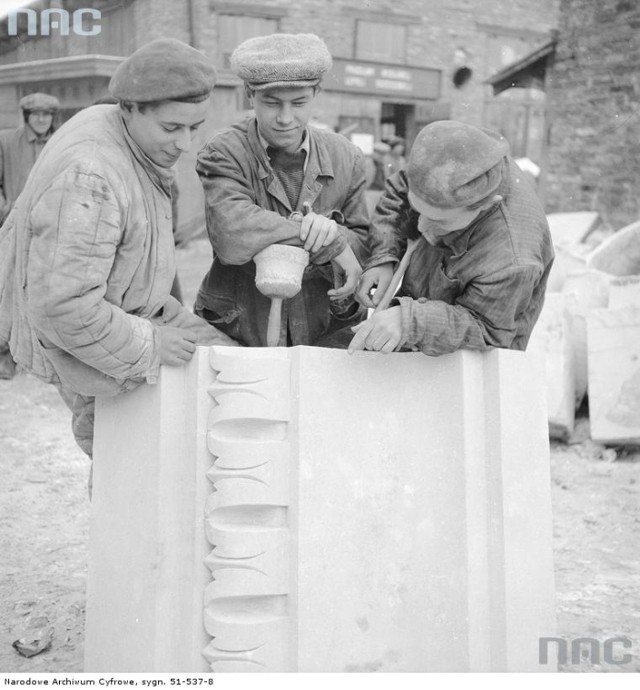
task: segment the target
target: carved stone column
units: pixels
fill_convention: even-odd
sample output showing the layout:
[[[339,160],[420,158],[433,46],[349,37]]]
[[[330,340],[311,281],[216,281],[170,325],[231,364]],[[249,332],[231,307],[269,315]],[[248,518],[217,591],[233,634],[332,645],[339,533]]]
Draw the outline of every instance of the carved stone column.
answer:
[[[146,386],[119,400],[104,400],[98,404],[86,650],[87,671],[411,671],[507,671],[554,670],[538,663],[538,638],[555,634],[547,423],[542,362],[517,352],[459,353],[433,359],[417,353],[386,355],[300,347],[289,349],[201,348],[186,369],[164,369],[158,386]]]

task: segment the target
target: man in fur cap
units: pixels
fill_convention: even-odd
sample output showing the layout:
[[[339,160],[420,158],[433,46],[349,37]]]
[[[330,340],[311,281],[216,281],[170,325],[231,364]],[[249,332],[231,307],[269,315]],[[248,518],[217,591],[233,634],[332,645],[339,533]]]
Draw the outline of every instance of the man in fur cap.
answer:
[[[331,339],[335,332],[362,319],[365,313],[352,297],[360,275],[368,228],[368,214],[364,194],[366,186],[363,154],[343,136],[308,125],[322,78],[333,62],[324,41],[312,34],[277,34],[245,40],[232,54],[231,67],[242,80],[255,115],[218,133],[199,153],[197,169],[204,187],[207,229],[216,259],[200,288],[194,311],[246,346],[265,346],[270,301],[255,286],[254,256],[269,245],[280,243],[302,246],[310,252],[310,263],[304,274],[300,293],[284,301],[279,345],[348,345],[349,338],[338,344]]]

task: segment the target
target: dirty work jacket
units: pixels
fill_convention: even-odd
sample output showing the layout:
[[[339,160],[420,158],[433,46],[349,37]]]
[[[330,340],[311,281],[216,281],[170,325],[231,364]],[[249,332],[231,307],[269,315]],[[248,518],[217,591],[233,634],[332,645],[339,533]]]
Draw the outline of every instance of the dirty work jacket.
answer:
[[[343,136],[309,127],[310,150],[297,209],[292,209],[279,179],[272,170],[266,152],[260,142],[255,119],[250,118],[219,133],[199,153],[197,167],[204,189],[207,227],[215,258],[212,267],[201,283],[194,310],[231,337],[248,346],[265,346],[270,301],[255,288],[254,255],[267,246],[299,236],[300,223],[287,218],[293,211],[302,209],[304,201],[309,201],[314,212],[334,219],[339,227],[339,237],[331,244],[312,254],[303,278],[303,289],[295,297],[283,301],[281,344],[310,345],[323,334],[343,327],[340,319],[331,316],[327,290],[334,287],[330,261],[341,252],[348,242],[361,263],[365,258],[368,215],[364,193],[366,185],[362,153]]]
[[[534,191],[511,158],[504,162],[503,183],[498,191],[504,200],[482,214],[468,228],[448,235],[433,247],[418,232],[418,214],[411,209],[407,199],[408,185],[405,171],[398,173],[389,179],[386,189],[373,215],[371,231],[372,253],[365,269],[389,262],[396,263],[404,252],[408,238],[420,238],[409,264],[398,299],[402,316],[402,339],[404,347],[419,350],[431,356],[462,349],[484,350],[494,347],[524,350],[543,304],[545,289],[554,255],[546,217]]]
[[[37,161],[21,196],[0,231],[0,256],[9,256],[0,266],[0,339],[8,339],[15,360],[41,378],[87,396],[114,394],[134,387],[141,381],[155,382],[159,369],[159,335],[150,318],[172,318],[197,319],[169,296],[175,273],[170,187],[173,172],[156,167],[128,135],[117,105],[98,105],[80,112],[56,132]]]
[[[45,144],[49,140],[50,134],[43,138],[38,138],[35,132],[25,124],[17,130],[0,135],[0,224],[4,219],[24,187],[29,173]]]

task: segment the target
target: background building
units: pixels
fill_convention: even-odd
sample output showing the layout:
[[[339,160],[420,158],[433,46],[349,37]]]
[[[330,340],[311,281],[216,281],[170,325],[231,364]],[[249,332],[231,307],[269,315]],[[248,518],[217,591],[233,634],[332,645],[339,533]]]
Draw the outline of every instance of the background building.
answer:
[[[201,138],[242,116],[249,108],[240,83],[229,70],[229,55],[246,38],[275,32],[316,33],[326,41],[334,57],[334,68],[326,78],[317,109],[318,121],[348,135],[369,135],[368,139],[380,140],[395,135],[406,138],[409,147],[421,127],[436,119],[452,118],[501,129],[511,141],[516,157],[527,155],[535,138],[522,133],[531,131],[532,113],[544,105],[526,95],[495,98],[487,78],[547,42],[556,24],[558,0],[264,0],[92,0],[38,0],[19,13],[17,31],[11,31],[6,16],[0,23],[0,129],[14,127],[18,121],[17,104],[22,95],[40,89],[61,99],[63,120],[106,94],[109,78],[123,57],[150,40],[171,36],[182,40],[207,53],[219,69],[219,81],[214,93],[211,112]],[[196,208],[192,155],[181,160],[183,220],[189,221],[190,209]],[[73,13],[89,7],[100,12],[99,20],[85,13],[80,31],[72,24]],[[68,18],[68,35],[62,35]]]
[[[597,210],[605,222],[614,230],[640,218],[640,3],[630,0],[562,0],[557,47],[548,81],[549,123],[549,145],[546,196],[549,211]]]
[[[539,94],[546,90],[546,115],[544,145],[541,152],[542,178],[539,190],[548,212],[597,211],[606,227],[614,231],[637,220],[640,215],[640,33],[640,3],[621,0],[561,0],[557,33],[547,44],[492,76],[489,80],[499,98],[528,89]]]

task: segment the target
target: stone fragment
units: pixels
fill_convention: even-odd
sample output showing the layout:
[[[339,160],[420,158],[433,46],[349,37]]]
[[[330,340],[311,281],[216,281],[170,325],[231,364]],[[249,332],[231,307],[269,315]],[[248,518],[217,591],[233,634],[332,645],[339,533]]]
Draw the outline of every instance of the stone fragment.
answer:
[[[555,257],[550,273],[546,290],[547,292],[561,292],[566,281],[568,275],[583,272],[586,268],[586,258],[588,251],[585,245],[576,245],[566,246],[560,245],[554,247]]]
[[[563,289],[565,297],[565,309],[568,321],[569,336],[574,364],[575,408],[579,408],[587,392],[588,386],[587,339],[586,317],[592,309],[607,307],[609,298],[609,285],[610,275],[594,270],[585,270],[578,272],[571,273],[567,276]]]
[[[587,258],[587,266],[616,276],[640,275],[640,220],[619,230],[593,250]]]
[[[584,242],[588,235],[601,224],[598,212],[584,211],[582,212],[567,212],[547,214],[547,219],[552,237],[554,246],[566,245],[570,245]]]
[[[587,317],[588,338],[589,404],[592,439],[601,443],[622,444],[640,443],[640,306],[630,305],[614,309],[595,309]]]
[[[533,330],[527,350],[538,353],[544,358],[546,365],[546,393],[549,433],[549,437],[567,441],[573,432],[575,417],[575,392],[574,353],[571,339],[569,317],[567,312],[564,293],[547,293],[541,314]]]
[[[635,275],[631,276],[610,278],[609,299],[608,306],[611,309],[627,306],[633,306],[640,307],[640,275]]]

